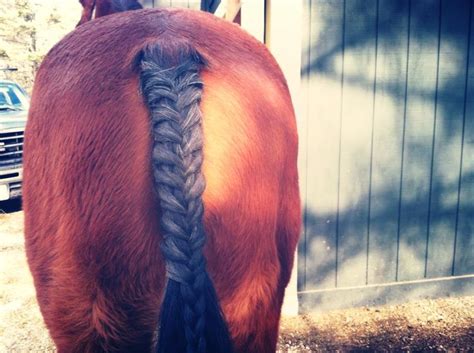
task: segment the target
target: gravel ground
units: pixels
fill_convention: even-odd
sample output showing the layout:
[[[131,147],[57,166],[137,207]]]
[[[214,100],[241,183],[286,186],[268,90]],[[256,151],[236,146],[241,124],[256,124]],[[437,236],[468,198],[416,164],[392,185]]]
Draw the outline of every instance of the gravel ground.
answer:
[[[349,309],[282,319],[279,352],[390,352],[394,351],[413,352],[423,351],[430,352],[474,352],[474,297],[462,297],[419,301],[395,306]],[[20,207],[18,203],[6,205],[0,203],[0,209],[7,209],[8,214],[0,214],[0,352],[56,352],[42,320],[36,301],[31,276],[27,268],[23,245],[23,212],[16,212]]]
[[[474,297],[464,297],[430,300],[424,300],[401,305],[370,308],[361,308],[328,312],[317,315],[307,315],[284,319],[281,325],[280,346],[282,352],[286,352],[367,351],[391,352],[396,351],[412,352],[417,351],[452,352],[474,352]]]

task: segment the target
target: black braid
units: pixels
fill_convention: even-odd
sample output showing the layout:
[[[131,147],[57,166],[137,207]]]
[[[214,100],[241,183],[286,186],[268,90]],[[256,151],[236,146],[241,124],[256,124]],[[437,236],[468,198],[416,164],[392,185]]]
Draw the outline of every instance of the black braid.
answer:
[[[203,85],[199,74],[201,69],[205,64],[201,56],[188,43],[170,41],[166,45],[156,44],[148,47],[142,52],[141,69],[141,82],[142,90],[151,113],[152,129],[154,142],[152,155],[154,178],[161,208],[161,226],[163,234],[162,251],[166,261],[168,283],[162,308],[159,347],[158,352],[179,352],[180,340],[184,339],[186,345],[181,347],[185,353],[230,352],[231,347],[227,329],[223,320],[212,283],[207,273],[203,250],[205,236],[202,219],[204,209],[202,199],[205,183],[201,170],[203,158],[203,141],[201,123],[201,113],[199,107]],[[216,350],[215,345],[222,343],[220,337],[216,344],[215,339],[206,334],[206,330],[215,330],[216,320],[220,321],[218,331],[227,335],[225,350]],[[220,334],[213,331],[211,335]]]

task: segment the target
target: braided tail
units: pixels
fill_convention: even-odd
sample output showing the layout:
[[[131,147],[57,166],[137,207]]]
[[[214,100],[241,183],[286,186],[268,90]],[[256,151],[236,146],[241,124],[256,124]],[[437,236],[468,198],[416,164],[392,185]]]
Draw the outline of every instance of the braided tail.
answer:
[[[203,140],[201,122],[201,113],[199,107],[203,86],[200,76],[200,71],[206,64],[202,57],[190,43],[171,39],[150,45],[142,51],[140,59],[140,74],[141,88],[151,115],[153,142],[152,158],[155,187],[157,191],[161,208],[161,229],[163,234],[162,251],[166,262],[167,284],[161,311],[159,336],[157,353],[228,353],[233,351],[229,333],[221,311],[213,284],[207,272],[203,249],[205,241],[205,234],[203,226],[203,208],[202,195],[205,188],[205,183],[201,169],[203,158]]]

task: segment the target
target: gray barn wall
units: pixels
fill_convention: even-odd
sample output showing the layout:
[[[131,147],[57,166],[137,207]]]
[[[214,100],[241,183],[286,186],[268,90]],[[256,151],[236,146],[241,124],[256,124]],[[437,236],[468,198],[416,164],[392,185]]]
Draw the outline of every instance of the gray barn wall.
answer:
[[[336,307],[402,301],[412,298],[474,293],[474,63],[473,6],[470,0],[305,0],[305,36],[302,77],[306,97],[306,131],[300,131],[300,143],[307,156],[301,169],[306,181],[304,232],[299,251],[299,295],[303,311]]]

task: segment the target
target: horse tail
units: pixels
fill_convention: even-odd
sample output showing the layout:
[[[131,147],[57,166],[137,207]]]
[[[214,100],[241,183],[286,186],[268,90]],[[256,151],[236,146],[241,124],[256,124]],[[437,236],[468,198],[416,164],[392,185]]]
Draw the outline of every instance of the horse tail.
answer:
[[[161,248],[166,264],[167,281],[164,298],[161,308],[158,344],[157,352],[162,353],[228,353],[233,351],[230,335],[219,304],[215,289],[207,271],[203,248],[205,241],[205,233],[203,225],[203,206],[202,195],[205,188],[205,182],[201,168],[203,160],[203,146],[202,117],[199,105],[203,88],[200,72],[207,64],[190,42],[175,40],[166,41],[162,40],[144,48],[139,56],[141,89],[150,112],[153,142],[152,159],[155,188],[157,192],[161,210],[160,221],[163,238]]]

